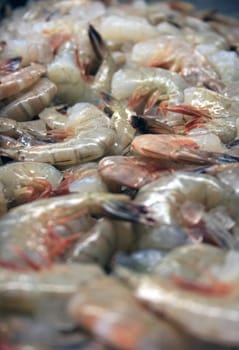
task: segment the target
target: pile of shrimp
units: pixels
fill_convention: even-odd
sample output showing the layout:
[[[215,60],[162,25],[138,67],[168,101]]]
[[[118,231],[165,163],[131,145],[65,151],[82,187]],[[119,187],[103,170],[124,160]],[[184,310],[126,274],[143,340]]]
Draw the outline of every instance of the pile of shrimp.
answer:
[[[239,349],[239,46],[239,21],[210,10],[198,11],[189,3],[178,1],[147,3],[141,0],[127,2],[82,0],[40,0],[14,10],[7,7],[0,28],[0,350],[94,350],[203,350]]]

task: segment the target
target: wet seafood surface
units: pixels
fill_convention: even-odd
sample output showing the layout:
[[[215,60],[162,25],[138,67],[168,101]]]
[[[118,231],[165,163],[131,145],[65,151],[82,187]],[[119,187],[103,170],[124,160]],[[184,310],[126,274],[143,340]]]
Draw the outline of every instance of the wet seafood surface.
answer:
[[[175,1],[148,3],[138,0],[128,2],[87,0],[39,0],[13,10],[7,7],[0,25],[0,350],[114,350],[239,350],[239,66],[239,21],[212,10],[198,10],[190,3]]]

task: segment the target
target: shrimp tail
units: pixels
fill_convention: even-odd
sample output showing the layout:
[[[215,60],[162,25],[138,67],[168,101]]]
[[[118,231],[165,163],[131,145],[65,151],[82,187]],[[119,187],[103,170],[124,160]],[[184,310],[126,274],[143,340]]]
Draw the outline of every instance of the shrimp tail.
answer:
[[[18,56],[13,58],[2,60],[0,62],[0,74],[2,75],[6,75],[15,71],[20,68],[22,61],[22,57]]]
[[[89,25],[88,33],[91,44],[95,54],[98,59],[101,60],[103,59],[106,53],[107,49],[105,44],[101,36],[92,25]]]
[[[135,115],[131,117],[131,124],[134,128],[139,130],[140,131],[145,133],[160,134],[175,134],[175,132],[173,128],[164,123],[159,120],[154,116],[146,115]]]
[[[239,157],[234,156],[222,153],[220,156],[219,154],[217,158],[216,158],[218,163],[232,163],[239,162]]]
[[[190,149],[192,150],[184,149],[186,150],[181,149],[179,152],[181,160],[188,160],[203,164],[204,163],[214,164],[229,163],[234,163],[239,161],[239,157],[229,155],[224,153],[216,152],[212,152]]]
[[[105,210],[106,214],[110,216],[112,218],[124,220],[132,222],[138,222],[152,226],[155,224],[154,220],[150,215],[149,211],[148,210],[145,206],[141,205],[131,204],[127,204],[117,201],[106,201],[103,205],[103,209]]]
[[[239,139],[236,139],[231,142],[227,144],[226,145],[227,148],[229,149],[234,147],[235,146],[239,145]]]

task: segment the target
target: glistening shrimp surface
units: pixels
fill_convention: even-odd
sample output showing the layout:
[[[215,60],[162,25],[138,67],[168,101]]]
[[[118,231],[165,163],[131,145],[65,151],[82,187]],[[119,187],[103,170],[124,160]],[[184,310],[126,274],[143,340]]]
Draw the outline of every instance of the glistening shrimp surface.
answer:
[[[238,276],[239,222],[239,21],[211,10],[199,11],[190,3],[175,1],[148,3],[143,0],[134,0],[130,2],[89,0],[38,0],[14,10],[6,9],[0,30],[0,350],[97,350],[226,350],[239,348]]]

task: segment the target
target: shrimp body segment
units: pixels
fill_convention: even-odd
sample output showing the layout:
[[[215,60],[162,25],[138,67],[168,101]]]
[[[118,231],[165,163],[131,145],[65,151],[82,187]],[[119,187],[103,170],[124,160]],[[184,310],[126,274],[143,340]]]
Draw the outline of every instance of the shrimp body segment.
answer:
[[[72,165],[98,159],[108,152],[115,139],[115,132],[110,119],[101,111],[93,105],[86,103],[78,103],[67,111],[69,116],[65,124],[64,128],[60,128],[52,132],[52,135],[63,140],[62,142],[26,147],[15,151],[11,150],[8,155],[18,160],[25,161],[31,161],[44,162],[56,165]]]
[[[57,226],[62,225],[63,233],[67,234],[68,230],[64,225],[69,222],[87,213],[102,214],[107,212],[105,205],[112,202],[116,203],[125,203],[129,202],[129,198],[124,195],[118,195],[102,193],[83,193],[81,194],[74,194],[38,200],[31,203],[22,205],[10,210],[7,214],[1,217],[0,223],[1,227],[0,246],[0,264],[6,265],[9,263],[22,264],[27,261],[21,257],[28,255],[36,262],[36,265],[47,262],[51,262],[51,257],[49,253],[49,236],[58,237]],[[53,247],[50,241],[50,249]]]
[[[208,163],[233,162],[237,162],[239,159],[223,152],[224,148],[217,136],[213,134],[208,134],[209,138],[207,139],[212,143],[205,143],[204,135],[193,135],[189,136],[175,135],[167,135],[163,134],[159,135],[150,134],[146,134],[135,137],[131,145],[135,152],[146,157],[176,161],[185,161],[195,163]]]
[[[40,271],[12,271],[8,269],[0,268],[0,312],[9,311],[13,311],[16,313],[27,313],[38,319],[48,321],[57,324],[64,323],[70,320],[67,314],[67,303],[69,298],[78,291],[82,284],[91,279],[94,279],[101,276],[103,273],[100,268],[93,264],[85,265],[69,264],[65,265],[61,264],[56,264],[50,268],[44,269]]]
[[[157,269],[157,275],[145,276],[139,283],[135,293],[137,298],[145,303],[151,308],[161,313],[179,325],[185,330],[202,339],[222,344],[233,345],[238,345],[239,341],[238,331],[239,317],[239,301],[238,266],[239,256],[237,251],[224,251],[217,248],[205,245],[196,245],[194,246],[182,247],[175,250],[164,258],[159,265]]]
[[[0,83],[0,99],[5,99],[3,98],[9,97],[16,94],[34,84],[46,71],[46,69],[41,65],[34,63],[29,66],[1,78]]]
[[[231,232],[223,229],[223,225],[219,228],[217,222],[208,226],[206,219],[208,211],[221,206],[225,207],[228,214],[233,219],[233,229],[237,229],[238,223],[237,210],[239,199],[232,188],[226,186],[220,181],[209,175],[198,174],[182,172],[178,172],[163,177],[142,187],[135,198],[134,202],[140,205],[144,205],[149,211],[156,224],[153,228],[146,227],[145,225],[137,224],[137,231],[141,236],[139,243],[140,247],[145,248],[171,249],[176,246],[185,244],[190,236],[191,229],[200,228],[202,223],[202,234],[209,235],[215,244],[228,248],[233,248],[236,244],[236,239]]]
[[[22,92],[15,100],[11,102],[0,110],[0,117],[5,117],[19,121],[25,121],[33,119],[33,117],[39,114],[43,109],[49,105],[55,95],[57,91],[56,85],[46,78],[42,78],[33,86],[31,90],[26,92]]]

